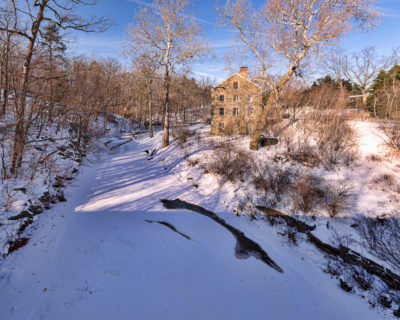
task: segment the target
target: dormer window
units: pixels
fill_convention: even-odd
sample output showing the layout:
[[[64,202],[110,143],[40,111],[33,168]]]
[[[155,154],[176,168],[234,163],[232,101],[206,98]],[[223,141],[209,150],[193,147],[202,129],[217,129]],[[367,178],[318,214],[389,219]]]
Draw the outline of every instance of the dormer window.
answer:
[[[239,100],[238,95],[234,95],[233,100],[234,102],[238,102]]]
[[[233,89],[237,90],[238,88],[238,82],[233,82]]]
[[[224,102],[224,95],[220,95],[219,98],[219,100],[220,102]]]

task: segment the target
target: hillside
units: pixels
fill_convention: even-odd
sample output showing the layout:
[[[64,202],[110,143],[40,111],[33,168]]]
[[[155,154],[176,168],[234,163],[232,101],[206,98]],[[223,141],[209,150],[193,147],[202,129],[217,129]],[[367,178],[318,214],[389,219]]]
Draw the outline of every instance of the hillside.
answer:
[[[162,136],[159,132],[153,140],[143,135],[123,145],[115,151],[102,154],[99,161],[86,162],[81,172],[65,191],[67,202],[58,204],[43,213],[24,234],[29,240],[26,246],[8,256],[0,265],[1,287],[0,319],[122,319],[126,318],[145,319],[364,319],[392,318],[392,311],[374,308],[357,294],[345,292],[331,275],[325,272],[327,261],[323,254],[305,241],[294,246],[279,234],[279,227],[271,227],[264,219],[252,219],[246,214],[235,215],[233,211],[239,186],[229,183],[219,189],[215,176],[205,173],[195,161],[205,157],[210,151],[205,144],[197,144],[195,136],[188,141],[189,147],[180,149],[177,143],[160,150]],[[177,198],[199,205],[213,212],[226,223],[259,245],[283,272],[278,271],[254,256],[235,255],[236,240],[232,232],[208,217],[192,211],[164,208],[160,200]],[[357,180],[354,175],[350,179],[358,184],[357,214],[362,208],[368,196],[367,187],[360,179],[370,179],[365,175]],[[374,153],[375,148],[368,150],[361,144],[361,166],[367,166],[367,152]],[[396,163],[383,161],[379,171],[391,165],[392,174],[398,174]],[[324,222],[317,217],[317,234],[323,233]],[[372,134],[364,127],[369,124],[357,124],[361,133]],[[118,145],[121,140],[114,139],[109,144]],[[209,128],[197,129],[206,132]]]

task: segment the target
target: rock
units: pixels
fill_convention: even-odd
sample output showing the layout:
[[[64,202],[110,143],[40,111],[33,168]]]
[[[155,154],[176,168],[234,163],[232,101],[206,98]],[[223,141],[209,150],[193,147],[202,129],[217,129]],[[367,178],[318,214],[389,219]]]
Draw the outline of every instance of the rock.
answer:
[[[33,215],[37,215],[42,213],[43,211],[42,207],[39,205],[31,205],[28,207],[28,211],[32,213]]]
[[[393,312],[394,316],[398,318],[400,318],[400,306],[398,309]]]
[[[366,290],[372,289],[371,288],[371,283],[367,280],[360,274],[359,275],[358,273],[353,275],[354,280],[357,282],[361,289]]]
[[[347,292],[351,292],[352,291],[352,287],[347,284],[344,280],[340,279],[340,285],[341,289],[342,289]]]
[[[27,244],[29,239],[27,238],[19,238],[14,241],[10,241],[9,243],[10,247],[9,246],[8,254],[12,253],[12,252],[16,251]]]
[[[15,216],[9,217],[8,220],[14,221],[19,220],[25,218],[32,218],[32,215],[27,211],[22,211],[21,213]]]
[[[65,202],[67,201],[64,195],[64,192],[60,190],[58,190],[56,195],[56,199],[60,202]]]
[[[59,180],[57,180],[53,185],[54,188],[63,188],[66,186]]]
[[[379,303],[384,307],[389,309],[390,308],[391,308],[392,301],[388,296],[384,295],[379,298]]]
[[[21,224],[17,233],[18,236],[22,236],[21,235],[28,226],[33,223],[33,219],[31,218],[26,219],[22,224]]]
[[[16,191],[20,191],[25,194],[26,194],[27,191],[25,187],[18,187],[20,188],[15,188],[12,190]]]
[[[40,202],[45,203],[49,203],[50,201],[50,195],[48,191],[44,192],[42,196],[39,199]]]

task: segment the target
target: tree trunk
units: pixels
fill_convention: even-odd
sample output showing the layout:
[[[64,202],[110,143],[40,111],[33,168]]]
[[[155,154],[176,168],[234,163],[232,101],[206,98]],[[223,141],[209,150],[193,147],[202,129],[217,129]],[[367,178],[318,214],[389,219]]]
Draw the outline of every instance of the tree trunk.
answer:
[[[272,108],[273,104],[277,99],[279,94],[286,85],[287,84],[298,65],[298,63],[295,63],[285,75],[283,79],[279,83],[275,89],[275,92],[271,92],[265,105],[263,109],[260,117],[257,122],[254,130],[251,136],[250,143],[250,150],[258,150],[259,139],[265,127],[268,113],[268,111]]]
[[[4,71],[2,68],[2,72],[4,72],[4,84],[3,96],[1,108],[0,117],[4,117],[6,114],[6,108],[8,103],[9,87],[9,74],[8,67],[9,63],[10,49],[11,36],[10,32],[7,36],[6,46],[4,54]]]
[[[153,138],[154,134],[153,132],[152,119],[152,85],[152,81],[150,78],[149,85],[148,97],[149,103],[148,101],[149,113],[149,134],[150,138]]]
[[[164,79],[166,92],[165,96],[164,113],[164,119],[163,138],[163,142],[162,146],[163,148],[169,146],[169,84],[169,75],[168,64],[166,64],[165,71]]]
[[[362,89],[362,95],[363,105],[366,106],[367,104],[367,89]]]
[[[34,47],[41,23],[43,19],[44,10],[48,0],[43,0],[40,5],[36,20],[32,23],[31,32],[31,36],[29,40],[28,47],[25,55],[25,59],[18,102],[16,106],[16,120],[14,132],[13,147],[10,165],[10,172],[14,174],[16,167],[22,163],[25,142],[24,135],[24,118],[26,102],[26,97],[31,67],[31,63],[34,50]]]

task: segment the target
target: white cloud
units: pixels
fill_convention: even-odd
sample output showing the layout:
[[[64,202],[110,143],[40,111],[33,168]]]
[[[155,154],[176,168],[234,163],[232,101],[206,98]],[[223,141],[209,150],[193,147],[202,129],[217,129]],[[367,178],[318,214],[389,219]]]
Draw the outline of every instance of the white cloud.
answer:
[[[152,5],[153,4],[143,0],[125,0],[125,1],[140,5],[148,7],[151,7]]]
[[[224,78],[210,73],[198,71],[193,70],[192,73],[195,75],[199,76],[203,78],[209,78],[213,80],[215,81],[213,82],[220,82],[225,79]]]
[[[398,18],[400,17],[400,13],[392,9],[385,7],[377,7],[379,12],[382,13],[383,17],[390,18]]]

